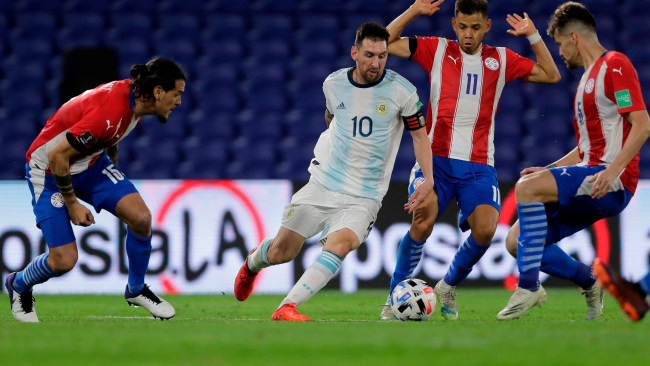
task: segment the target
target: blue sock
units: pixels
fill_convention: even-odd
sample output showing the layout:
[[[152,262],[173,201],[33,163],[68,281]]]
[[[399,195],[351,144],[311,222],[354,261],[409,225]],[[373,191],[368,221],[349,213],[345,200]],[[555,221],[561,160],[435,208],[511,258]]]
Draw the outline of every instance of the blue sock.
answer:
[[[473,267],[481,258],[489,247],[491,245],[481,245],[476,242],[472,235],[470,235],[458,250],[444,278],[445,283],[451,286],[455,286],[461,283],[471,272]]]
[[[16,291],[20,293],[24,293],[27,291],[31,291],[33,286],[45,282],[56,275],[51,269],[47,261],[50,253],[45,253],[32,260],[24,270],[18,273],[13,282],[13,286]]]
[[[646,293],[646,294],[650,294],[650,270],[645,276],[639,283],[641,287]]]
[[[131,230],[127,228],[126,249],[129,264],[128,283],[128,289],[130,293],[135,294],[139,293],[144,287],[145,282],[144,280],[147,269],[152,248],[151,243],[151,235],[146,238],[142,238],[135,235]]]
[[[518,203],[517,206],[520,223],[520,233],[518,239],[517,261],[520,274],[519,281],[519,287],[536,292],[539,288],[539,272],[544,249],[544,244],[547,232],[547,219],[544,204],[540,202],[531,202],[529,203]]]
[[[591,267],[584,264],[576,260],[563,251],[559,246],[555,244],[545,246],[541,263],[541,271],[553,276],[560,278],[571,280],[583,289],[587,289],[594,285],[596,280],[592,275]]]
[[[400,282],[411,277],[421,258],[422,257],[424,242],[415,241],[410,235],[408,231],[400,243],[398,251],[396,267],[391,280],[390,288],[391,292]]]

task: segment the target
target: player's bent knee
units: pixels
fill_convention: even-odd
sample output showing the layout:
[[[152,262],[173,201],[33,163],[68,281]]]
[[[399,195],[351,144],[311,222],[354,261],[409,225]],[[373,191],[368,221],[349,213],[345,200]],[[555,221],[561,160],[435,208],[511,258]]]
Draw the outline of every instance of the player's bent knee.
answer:
[[[63,252],[51,252],[49,257],[50,261],[48,263],[53,271],[58,275],[64,274],[72,270],[76,264],[78,258],[78,254],[76,250],[67,250]]]
[[[410,234],[412,238],[418,241],[425,241],[431,235],[435,221],[435,218],[425,218],[427,219],[414,220],[412,224]]]
[[[486,245],[490,244],[494,235],[496,231],[496,226],[491,224],[482,224],[475,228],[472,228],[472,235],[475,241],[481,245]]]
[[[536,187],[535,180],[530,177],[523,177],[516,183],[515,187],[516,199],[518,203],[534,201],[536,196]]]
[[[145,238],[151,236],[151,230],[152,216],[149,210],[147,209],[142,212],[136,214],[134,218],[129,222],[129,229],[135,234],[141,237]]]

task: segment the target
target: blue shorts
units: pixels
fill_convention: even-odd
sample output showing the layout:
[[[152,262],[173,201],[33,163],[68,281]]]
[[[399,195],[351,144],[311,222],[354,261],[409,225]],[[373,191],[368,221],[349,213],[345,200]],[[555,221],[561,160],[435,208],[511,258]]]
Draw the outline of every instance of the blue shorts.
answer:
[[[464,231],[469,230],[468,218],[478,205],[489,205],[495,207],[500,214],[501,206],[501,200],[496,171],[494,167],[488,165],[441,157],[433,155],[433,168],[434,188],[437,193],[439,210],[437,220],[451,201],[455,197],[460,207],[459,227]],[[413,194],[415,189],[423,177],[422,171],[418,169],[411,173],[409,189],[409,196]]]
[[[41,170],[32,170],[27,164],[26,169],[26,176],[32,196],[32,204],[38,227],[42,229],[45,240],[50,248],[70,243],[75,240],[67,210],[61,195],[51,174],[46,174]],[[120,199],[129,194],[137,192],[136,188],[112,162],[106,155],[102,155],[91,168],[81,173],[72,175],[72,182],[77,198],[93,206],[98,214],[103,208],[115,215],[115,208]]]
[[[617,215],[624,210],[632,198],[633,194],[622,186],[621,180],[617,179],[608,193],[602,199],[592,199],[589,194],[594,183],[587,183],[595,174],[605,169],[605,166],[569,166],[549,169],[555,178],[558,190],[559,202],[555,204],[546,204],[546,210],[548,221],[547,244],[556,243],[562,239],[588,227],[601,219]]]

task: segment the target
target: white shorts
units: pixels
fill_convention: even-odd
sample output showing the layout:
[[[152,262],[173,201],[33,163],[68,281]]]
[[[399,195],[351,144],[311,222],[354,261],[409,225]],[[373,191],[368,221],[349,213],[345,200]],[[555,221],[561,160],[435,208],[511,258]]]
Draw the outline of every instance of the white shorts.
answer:
[[[291,203],[284,208],[282,226],[299,234],[306,238],[310,238],[322,231],[318,245],[323,246],[329,233],[335,232],[345,228],[352,230],[358,237],[359,243],[363,243],[369,234],[376,220],[377,214],[381,207],[380,203],[371,199],[357,197],[329,190],[311,179],[306,185],[293,195]]]

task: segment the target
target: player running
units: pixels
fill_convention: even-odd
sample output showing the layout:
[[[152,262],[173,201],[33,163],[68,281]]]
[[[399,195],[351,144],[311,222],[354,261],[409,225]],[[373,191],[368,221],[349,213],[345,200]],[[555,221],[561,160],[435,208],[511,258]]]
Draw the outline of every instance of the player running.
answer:
[[[272,320],[306,321],[311,320],[298,312],[297,308],[326,285],[336,272],[347,255],[365,241],[373,226],[389,183],[396,155],[404,128],[412,133],[416,158],[422,166],[426,180],[409,198],[405,208],[410,211],[426,198],[433,187],[429,144],[424,128],[425,122],[415,87],[403,77],[385,68],[388,52],[388,30],[376,23],[365,23],[358,29],[351,55],[356,62],[356,67],[342,69],[333,73],[324,81],[323,88],[326,100],[325,118],[328,128],[320,137],[314,150],[315,156],[309,167],[311,175],[310,182],[294,195],[290,204],[285,207],[280,230],[274,238],[268,238],[250,252],[235,281],[235,297],[242,302],[251,294],[256,276],[263,268],[291,261],[296,257],[306,239],[322,231],[318,244],[324,247],[319,257],[304,273],[272,316]]]
[[[527,35],[537,56],[538,64],[506,48],[483,45],[483,38],[490,28],[487,0],[456,0],[454,17],[451,22],[459,41],[435,37],[400,38],[401,31],[419,15],[433,15],[444,1],[418,0],[387,27],[391,35],[389,54],[417,61],[430,75],[431,92],[427,117],[427,128],[433,159],[434,193],[415,209],[411,228],[400,242],[395,270],[391,282],[391,292],[400,281],[411,277],[421,258],[425,242],[431,233],[435,222],[452,199],[456,198],[461,210],[459,225],[464,232],[471,228],[471,234],[458,250],[446,275],[435,287],[441,306],[442,316],[451,320],[458,319],[455,287],[465,279],[489,247],[497,226],[500,210],[500,197],[494,161],[494,122],[499,100],[505,84],[515,79],[535,83],[557,83],[560,79],[560,74],[549,52],[534,25],[524,12],[525,19],[517,15],[508,16],[507,21],[513,28],[509,33],[515,36]],[[422,182],[423,178],[420,166],[416,164],[411,174],[409,192]],[[394,319],[389,296],[379,319]]]
[[[583,66],[585,70],[574,99],[575,117],[573,122],[577,137],[578,146],[564,157],[545,168],[537,167],[525,169],[516,187],[516,200],[520,222],[512,228],[509,236],[518,236],[517,245],[511,242],[510,246],[516,246],[518,267],[520,272],[519,285],[507,305],[496,317],[501,320],[519,318],[527,314],[530,309],[547,296],[539,284],[539,269],[555,276],[572,280],[584,289],[589,307],[586,320],[597,319],[602,313],[602,290],[596,286],[590,267],[575,261],[554,244],[602,219],[617,215],[627,206],[635,191],[639,176],[638,162],[640,149],[650,135],[650,120],[644,103],[636,70],[626,56],[616,51],[607,51],[598,41],[595,19],[583,4],[568,1],[556,10],[549,23],[548,34],[554,37],[560,49],[560,55],[570,70]]]
[[[134,65],[130,72],[132,79],[111,82],[87,91],[64,104],[49,120],[27,152],[27,176],[37,226],[41,229],[50,251],[35,258],[23,271],[10,274],[4,282],[9,294],[13,316],[20,322],[38,322],[32,291],[33,286],[67,273],[74,267],[78,257],[76,241],[70,222],[85,227],[95,223],[92,213],[78,202],[78,198],[93,206],[96,212],[106,210],[127,224],[126,250],[129,263],[129,274],[125,294],[126,301],[131,305],[142,306],[156,318],[169,319],[175,315],[175,308],[151,291],[144,281],[151,252],[151,213],[134,186],[117,167],[117,144],[133,130],[143,115],[156,115],[162,124],[167,121],[172,109],[181,104],[181,96],[185,87],[185,74],[177,64],[164,58],[156,58],[145,64]],[[116,151],[111,162],[105,152],[108,147]]]

